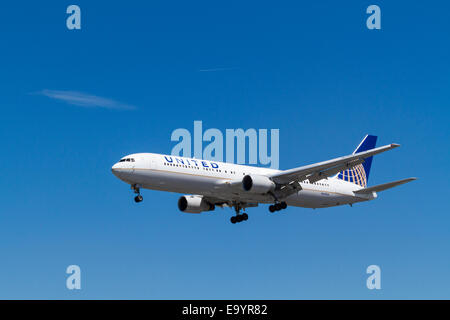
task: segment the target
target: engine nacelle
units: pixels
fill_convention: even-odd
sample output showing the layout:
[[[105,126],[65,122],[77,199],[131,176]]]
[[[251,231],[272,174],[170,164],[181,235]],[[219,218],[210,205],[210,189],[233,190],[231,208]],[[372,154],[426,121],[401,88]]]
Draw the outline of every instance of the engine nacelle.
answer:
[[[253,193],[258,194],[262,194],[266,193],[275,189],[275,184],[272,180],[265,176],[257,175],[245,175],[242,181],[242,186],[244,190]]]
[[[215,206],[204,200],[202,196],[194,195],[187,195],[179,198],[178,203],[178,207],[180,211],[188,213],[200,213],[204,211],[211,211],[215,209]]]

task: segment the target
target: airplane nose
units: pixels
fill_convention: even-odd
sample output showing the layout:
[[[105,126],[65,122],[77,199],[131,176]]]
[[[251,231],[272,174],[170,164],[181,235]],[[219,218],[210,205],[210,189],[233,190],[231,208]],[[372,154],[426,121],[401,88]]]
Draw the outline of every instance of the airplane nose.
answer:
[[[117,163],[113,165],[111,169],[112,173],[116,175],[117,171],[118,173],[117,167],[118,169],[118,164]]]

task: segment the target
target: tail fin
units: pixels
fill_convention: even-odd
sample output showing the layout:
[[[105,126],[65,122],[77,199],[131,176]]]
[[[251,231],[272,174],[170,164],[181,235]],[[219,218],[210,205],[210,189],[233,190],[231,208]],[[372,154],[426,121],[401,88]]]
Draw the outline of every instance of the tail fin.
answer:
[[[366,158],[364,162],[352,168],[343,171],[338,174],[337,177],[339,179],[360,185],[362,187],[366,189],[373,158],[373,157]],[[353,153],[354,154],[375,148],[377,139],[377,136],[370,135],[366,135],[358,146]]]

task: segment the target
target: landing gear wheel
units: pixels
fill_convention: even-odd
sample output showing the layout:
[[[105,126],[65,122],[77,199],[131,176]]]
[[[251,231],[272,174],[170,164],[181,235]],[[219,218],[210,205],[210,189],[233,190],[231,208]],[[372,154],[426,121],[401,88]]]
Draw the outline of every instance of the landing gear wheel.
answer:
[[[233,204],[236,214],[236,215],[231,217],[230,220],[233,224],[248,220],[248,215],[245,213],[241,214],[240,212],[242,208],[242,204],[240,203],[235,203]]]
[[[280,203],[276,203],[274,206],[276,211],[278,211],[282,209],[281,206],[281,204]]]
[[[286,209],[287,207],[287,203],[285,202],[281,202],[280,205],[281,205],[281,209]]]
[[[141,195],[137,195],[134,199],[136,203],[138,203],[142,201],[143,201],[143,197]]]
[[[274,205],[270,205],[269,207],[269,211],[272,213],[276,211],[275,206]]]

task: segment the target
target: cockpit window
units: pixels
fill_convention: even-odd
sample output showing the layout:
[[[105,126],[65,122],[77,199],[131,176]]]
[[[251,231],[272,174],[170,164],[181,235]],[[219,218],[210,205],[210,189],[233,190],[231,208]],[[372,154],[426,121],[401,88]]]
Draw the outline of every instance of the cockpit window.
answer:
[[[127,158],[119,160],[119,162],[135,162],[135,159],[133,158]]]

